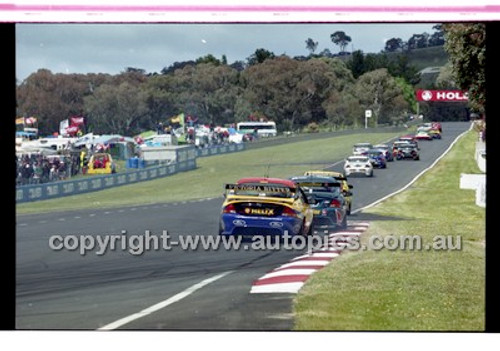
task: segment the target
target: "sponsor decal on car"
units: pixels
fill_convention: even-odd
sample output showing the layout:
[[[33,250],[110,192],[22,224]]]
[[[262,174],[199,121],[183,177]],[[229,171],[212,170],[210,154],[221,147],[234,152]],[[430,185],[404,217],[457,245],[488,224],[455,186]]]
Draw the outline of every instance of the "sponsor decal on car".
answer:
[[[248,214],[271,216],[275,215],[274,209],[270,209],[266,208],[267,209],[253,208],[245,208],[244,211],[247,215]]]

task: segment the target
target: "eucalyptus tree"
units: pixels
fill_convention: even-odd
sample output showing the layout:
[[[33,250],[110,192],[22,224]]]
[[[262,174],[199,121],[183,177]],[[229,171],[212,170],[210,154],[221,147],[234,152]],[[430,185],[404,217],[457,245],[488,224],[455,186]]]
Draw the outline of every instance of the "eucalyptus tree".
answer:
[[[345,47],[352,41],[352,38],[349,36],[343,31],[335,31],[337,32],[331,34],[330,37],[331,41],[336,45],[340,46],[340,51],[343,52],[345,51]]]
[[[445,35],[445,49],[449,55],[455,80],[457,84],[460,88],[469,92],[469,101],[472,107],[480,112],[484,112],[484,108],[486,101],[486,27],[484,23],[447,23],[442,25]]]

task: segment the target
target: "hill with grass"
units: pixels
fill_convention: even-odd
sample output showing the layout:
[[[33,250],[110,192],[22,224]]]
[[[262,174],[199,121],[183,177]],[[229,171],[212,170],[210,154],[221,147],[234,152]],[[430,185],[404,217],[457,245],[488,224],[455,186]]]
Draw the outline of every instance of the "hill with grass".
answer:
[[[436,46],[434,47],[429,47],[425,48],[417,49],[402,53],[387,53],[389,58],[393,57],[397,57],[397,55],[407,55],[410,64],[414,66],[419,71],[424,69],[428,67],[437,67],[444,66],[448,61],[448,55],[443,46]]]

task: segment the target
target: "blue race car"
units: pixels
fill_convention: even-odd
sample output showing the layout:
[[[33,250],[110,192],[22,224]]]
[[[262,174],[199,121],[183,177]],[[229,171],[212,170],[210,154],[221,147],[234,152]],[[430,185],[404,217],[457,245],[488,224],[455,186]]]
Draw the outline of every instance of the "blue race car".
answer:
[[[313,211],[313,222],[312,227],[313,231],[320,231],[329,232],[336,229],[342,228],[346,228],[347,224],[347,215],[349,205],[342,192],[342,185],[336,178],[321,176],[299,176],[289,178],[302,189],[311,203],[311,207]]]
[[[222,206],[219,227],[219,234],[229,236],[233,235],[242,237],[267,236],[302,235],[306,236],[311,233],[313,214],[307,197],[303,190],[290,180],[274,178],[242,178],[235,184],[226,184],[225,200]]]
[[[374,168],[386,168],[387,166],[387,161],[384,152],[378,149],[371,149],[362,153],[363,156],[367,156],[370,160],[370,161]]]
[[[387,144],[376,144],[378,145],[374,145],[373,149],[379,150],[383,152],[387,162],[391,162],[394,161],[394,157],[392,153],[392,148]]]

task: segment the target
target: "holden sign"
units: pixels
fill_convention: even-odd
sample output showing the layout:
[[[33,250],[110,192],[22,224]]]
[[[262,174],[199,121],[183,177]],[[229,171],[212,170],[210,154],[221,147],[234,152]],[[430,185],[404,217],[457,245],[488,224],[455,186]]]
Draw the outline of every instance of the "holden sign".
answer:
[[[418,101],[422,101],[426,102],[430,101],[445,102],[468,102],[468,97],[467,93],[459,90],[417,90],[416,95]]]

